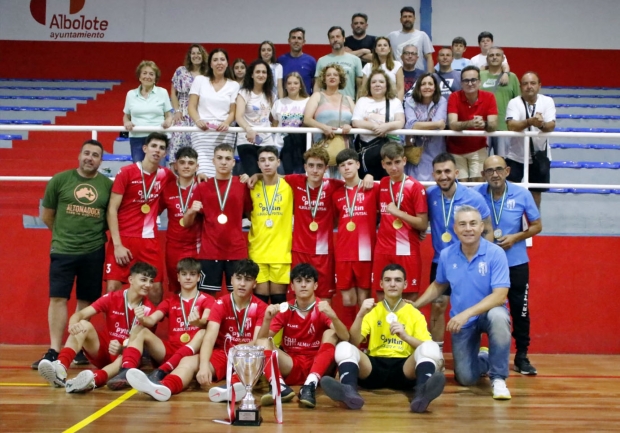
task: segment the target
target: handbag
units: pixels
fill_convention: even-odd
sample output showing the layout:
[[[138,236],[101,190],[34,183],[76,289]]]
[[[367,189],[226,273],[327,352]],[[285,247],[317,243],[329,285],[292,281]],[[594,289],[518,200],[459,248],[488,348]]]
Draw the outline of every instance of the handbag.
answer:
[[[533,138],[529,136],[529,141],[530,153],[532,160],[532,169],[538,173],[539,178],[547,178],[550,174],[550,160],[547,154],[547,148],[548,144],[546,141],[544,150],[535,150],[533,143]],[[530,116],[528,109],[527,104],[523,98],[521,98],[525,107],[526,121]],[[535,103],[532,107],[532,115],[535,111]],[[531,126],[528,126],[528,131],[531,131]]]
[[[356,138],[356,148],[359,153],[359,159],[361,164],[360,169],[360,178],[363,178],[367,174],[371,174],[375,180],[379,180],[387,175],[387,172],[383,168],[381,162],[381,157],[380,153],[383,145],[391,141],[389,137],[377,137],[368,142],[364,142],[359,135]],[[385,123],[389,123],[390,110],[390,104],[386,96]]]
[[[336,166],[336,158],[339,152],[347,148],[348,147],[344,135],[340,134],[335,134],[333,138],[324,140],[322,142],[320,145],[324,146],[327,151],[329,155],[329,159],[328,166]],[[341,95],[339,110],[338,125],[339,129],[341,126],[341,117],[344,95]]]

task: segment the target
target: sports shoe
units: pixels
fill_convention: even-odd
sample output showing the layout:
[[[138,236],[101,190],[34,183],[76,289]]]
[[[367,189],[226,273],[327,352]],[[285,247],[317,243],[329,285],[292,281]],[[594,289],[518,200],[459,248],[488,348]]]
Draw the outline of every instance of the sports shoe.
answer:
[[[299,392],[299,402],[303,405],[310,408],[316,408],[316,398],[315,394],[316,390],[316,385],[313,381],[313,383],[306,385],[302,386]]]
[[[537,371],[535,367],[531,365],[529,359],[525,356],[516,356],[514,360],[514,365],[513,369],[521,374],[526,375],[537,375]]]
[[[39,363],[44,359],[51,362],[56,361],[58,358],[59,352],[51,348],[42,356],[42,358],[36,361],[31,364],[31,368],[34,370],[38,370]]]
[[[56,387],[65,387],[65,384],[67,376],[67,372],[65,368],[58,360],[51,362],[46,359],[42,359],[38,365],[38,371],[41,376],[45,379],[52,385]]]
[[[107,381],[107,387],[112,390],[120,390],[130,387],[126,376],[129,369],[125,368],[121,368],[118,374]]]
[[[511,400],[511,395],[508,389],[504,380],[502,379],[494,379],[492,383],[493,394],[493,398],[497,400]]]
[[[488,356],[489,358],[489,348],[487,347],[480,347],[479,353],[478,356],[480,358],[486,359],[487,365],[489,365]],[[480,373],[481,378],[482,377],[486,377],[488,375],[488,371],[484,371]]]
[[[296,396],[293,390],[290,386],[281,383],[281,402],[289,402]],[[261,406],[270,406],[274,404],[274,399],[271,390],[271,385],[270,388],[270,392],[269,392],[261,397]]]
[[[90,362],[87,358],[82,350],[80,350],[76,355],[72,363],[72,364],[77,365],[88,365],[91,363]]]
[[[150,381],[156,384],[160,384],[161,380],[166,377],[168,373],[160,369],[155,369],[147,376]]]
[[[426,382],[420,385],[416,386],[415,396],[410,405],[411,410],[416,413],[422,413],[426,411],[431,401],[440,396],[444,389],[446,380],[444,374],[440,371],[436,371]]]
[[[232,394],[231,390],[226,388],[225,385],[221,387],[212,387],[209,391],[209,397],[212,402],[226,402],[231,400]],[[245,397],[246,393],[246,388],[239,382],[232,385],[234,389],[235,393],[235,402],[239,402]]]
[[[358,392],[357,389],[350,385],[344,384],[329,376],[326,376],[320,379],[320,384],[326,395],[333,400],[342,402],[350,409],[356,410],[362,408],[365,402]]]
[[[91,370],[84,370],[78,374],[75,378],[67,380],[65,388],[67,393],[80,393],[90,391],[96,388],[94,374]]]
[[[140,392],[146,393],[156,400],[159,401],[168,401],[172,395],[170,389],[165,386],[151,382],[145,373],[138,369],[132,368],[127,371],[126,375],[127,381],[131,387]]]

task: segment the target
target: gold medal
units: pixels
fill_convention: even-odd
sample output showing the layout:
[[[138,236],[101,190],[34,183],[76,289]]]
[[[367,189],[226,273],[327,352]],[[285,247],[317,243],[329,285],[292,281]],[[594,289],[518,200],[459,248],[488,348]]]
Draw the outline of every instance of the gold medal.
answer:
[[[317,222],[316,221],[312,221],[309,225],[309,229],[313,232],[316,232],[318,230],[319,226]]]
[[[184,219],[182,217],[179,221],[179,223],[181,227],[185,227]]]
[[[191,339],[189,334],[187,333],[183,333],[180,338],[180,341],[183,343],[188,343],[190,340]]]
[[[226,215],[222,213],[217,218],[218,223],[221,224],[226,224],[228,220],[227,216]]]
[[[122,343],[122,345],[123,347],[127,347],[128,345],[128,339],[124,339]]]
[[[445,243],[447,243],[451,241],[452,239],[452,235],[448,232],[444,232],[441,236],[441,240]]]
[[[392,224],[395,229],[398,230],[403,227],[403,222],[399,219],[398,218],[394,220]]]
[[[151,208],[150,207],[148,204],[143,204],[141,207],[141,211],[143,214],[147,214],[149,213]]]
[[[351,232],[355,230],[356,229],[356,225],[353,221],[349,221],[346,225],[346,229]]]

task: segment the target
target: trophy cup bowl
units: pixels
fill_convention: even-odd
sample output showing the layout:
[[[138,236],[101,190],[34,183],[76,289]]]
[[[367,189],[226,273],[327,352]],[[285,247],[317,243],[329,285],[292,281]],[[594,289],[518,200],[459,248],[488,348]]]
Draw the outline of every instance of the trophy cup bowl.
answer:
[[[232,360],[233,367],[241,382],[245,387],[247,392],[236,411],[236,415],[233,424],[245,426],[259,426],[262,420],[259,409],[252,394],[252,390],[259,378],[263,373],[265,362],[264,346],[238,346],[233,349]]]

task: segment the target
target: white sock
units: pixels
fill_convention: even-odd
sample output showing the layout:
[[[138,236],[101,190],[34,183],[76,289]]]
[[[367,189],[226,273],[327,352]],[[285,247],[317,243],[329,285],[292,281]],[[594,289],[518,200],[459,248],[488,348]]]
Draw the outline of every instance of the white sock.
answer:
[[[305,385],[314,384],[315,386],[318,384],[319,378],[316,374],[312,373],[310,373],[307,378],[304,384]]]

